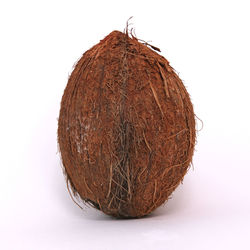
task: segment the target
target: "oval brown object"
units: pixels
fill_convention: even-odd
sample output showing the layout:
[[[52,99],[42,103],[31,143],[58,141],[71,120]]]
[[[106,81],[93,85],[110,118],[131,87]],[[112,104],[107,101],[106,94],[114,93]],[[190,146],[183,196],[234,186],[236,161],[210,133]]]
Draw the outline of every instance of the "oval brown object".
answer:
[[[140,217],[148,214],[167,200],[170,195],[181,182],[191,163],[195,142],[195,117],[189,95],[182,82],[166,59],[140,42],[134,37],[118,31],[113,31],[99,43],[83,54],[73,70],[62,98],[58,128],[58,140],[65,172],[74,194],[79,195],[81,199],[99,209],[105,213],[116,217],[129,218]]]

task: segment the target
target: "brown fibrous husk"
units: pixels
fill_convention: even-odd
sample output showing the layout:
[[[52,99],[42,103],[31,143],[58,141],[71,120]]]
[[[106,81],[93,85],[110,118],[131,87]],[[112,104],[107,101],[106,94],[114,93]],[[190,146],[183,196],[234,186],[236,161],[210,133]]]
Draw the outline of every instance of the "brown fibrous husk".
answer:
[[[109,215],[122,218],[132,218],[141,217],[148,214],[168,200],[171,194],[182,181],[192,161],[195,142],[195,117],[189,95],[181,80],[165,58],[154,51],[145,44],[140,43],[136,37],[125,32],[113,31],[96,45],[86,52],[83,55],[76,65],[70,77],[62,98],[58,127],[58,141],[65,173],[74,195],[78,195],[82,200]]]

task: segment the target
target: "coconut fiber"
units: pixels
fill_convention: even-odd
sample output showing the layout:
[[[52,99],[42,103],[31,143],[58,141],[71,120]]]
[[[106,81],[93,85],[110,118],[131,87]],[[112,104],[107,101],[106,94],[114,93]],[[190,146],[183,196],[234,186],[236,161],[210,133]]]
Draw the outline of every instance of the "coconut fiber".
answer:
[[[130,218],[141,217],[150,213],[156,208],[168,200],[171,194],[182,181],[191,163],[195,142],[195,118],[191,101],[188,93],[179,77],[166,59],[153,50],[160,50],[146,43],[142,43],[134,36],[126,32],[113,31],[96,45],[84,53],[76,65],[70,77],[62,98],[58,128],[58,141],[65,173],[73,194],[87,203],[109,215],[122,218]]]

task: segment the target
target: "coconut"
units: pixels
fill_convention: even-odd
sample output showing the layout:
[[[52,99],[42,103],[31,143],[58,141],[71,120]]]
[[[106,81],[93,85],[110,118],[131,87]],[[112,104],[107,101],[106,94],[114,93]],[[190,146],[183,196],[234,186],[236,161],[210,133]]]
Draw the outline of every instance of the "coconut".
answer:
[[[74,194],[87,203],[109,215],[122,218],[134,218],[141,217],[150,213],[169,199],[170,195],[182,181],[191,163],[195,144],[195,117],[189,95],[182,82],[167,60],[156,52],[157,48],[141,42],[134,36],[126,32],[113,31],[96,45],[84,53],[76,65],[70,77],[62,98],[58,127],[58,141],[65,174]]]

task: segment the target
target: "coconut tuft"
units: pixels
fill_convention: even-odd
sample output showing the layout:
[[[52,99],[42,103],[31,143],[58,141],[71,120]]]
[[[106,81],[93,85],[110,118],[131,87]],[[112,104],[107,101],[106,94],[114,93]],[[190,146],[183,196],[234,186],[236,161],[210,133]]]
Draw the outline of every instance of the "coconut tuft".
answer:
[[[126,29],[124,33],[117,31],[113,31],[96,45],[84,53],[76,65],[70,77],[62,98],[58,127],[58,141],[65,174],[73,195],[79,197],[85,202],[109,215],[121,218],[137,218],[147,215],[168,200],[171,194],[182,181],[192,161],[196,137],[195,128],[195,117],[189,95],[181,80],[165,58],[157,53],[158,48],[145,42],[141,42]]]

